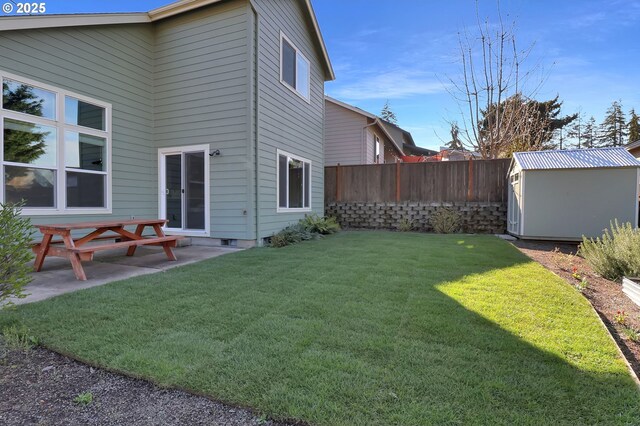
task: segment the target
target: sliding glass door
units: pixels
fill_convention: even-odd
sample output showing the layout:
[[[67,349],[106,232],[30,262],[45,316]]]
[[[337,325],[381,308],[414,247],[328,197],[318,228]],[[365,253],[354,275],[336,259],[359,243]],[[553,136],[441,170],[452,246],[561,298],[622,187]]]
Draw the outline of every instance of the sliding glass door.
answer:
[[[168,221],[166,226],[167,230],[182,232],[208,233],[209,210],[208,163],[208,147],[188,147],[168,149],[161,149],[159,155],[160,179],[160,216]]]

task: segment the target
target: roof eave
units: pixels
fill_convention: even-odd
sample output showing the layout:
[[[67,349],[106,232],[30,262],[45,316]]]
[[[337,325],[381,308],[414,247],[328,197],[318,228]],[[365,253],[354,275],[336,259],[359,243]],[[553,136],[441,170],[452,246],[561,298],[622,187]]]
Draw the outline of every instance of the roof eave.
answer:
[[[316,15],[310,0],[305,0],[312,24],[314,30],[316,34],[318,42],[320,46],[322,55],[324,60],[325,70],[326,75],[325,77],[325,81],[332,81],[336,79],[335,73],[327,50],[326,45],[319,26]]]
[[[152,21],[160,20],[208,5],[220,2],[221,0],[181,0],[149,11],[148,14]]]
[[[0,31],[25,30],[43,28],[56,28],[78,26],[109,25],[112,24],[126,24],[147,23],[152,22],[149,14],[145,12],[138,12],[136,13],[117,13],[83,14],[38,15],[24,16],[12,16],[0,17]]]
[[[325,95],[325,100],[361,115],[374,120],[379,118],[377,116],[361,109],[338,100],[327,95]]]

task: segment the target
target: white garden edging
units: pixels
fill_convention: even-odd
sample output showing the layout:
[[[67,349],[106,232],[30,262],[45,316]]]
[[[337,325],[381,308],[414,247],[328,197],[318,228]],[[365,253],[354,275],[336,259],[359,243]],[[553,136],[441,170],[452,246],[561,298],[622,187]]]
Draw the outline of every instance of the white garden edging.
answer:
[[[632,277],[623,277],[622,282],[622,290],[636,305],[640,306],[640,278]]]

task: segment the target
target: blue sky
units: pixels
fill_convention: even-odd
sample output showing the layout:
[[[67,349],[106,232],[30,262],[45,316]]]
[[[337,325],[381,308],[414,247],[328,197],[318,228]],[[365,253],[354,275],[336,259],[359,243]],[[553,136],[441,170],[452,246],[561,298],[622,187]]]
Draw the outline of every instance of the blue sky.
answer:
[[[312,0],[338,79],[325,85],[327,94],[377,114],[388,99],[402,126],[411,131],[418,145],[436,148],[448,139],[448,121],[459,119],[458,106],[445,88],[449,78],[458,78],[460,67],[457,51],[457,34],[467,26],[473,33],[476,13],[475,1],[469,0],[427,1],[423,0]],[[519,48],[533,45],[529,60],[539,64],[545,76],[543,85],[537,94],[537,99],[547,99],[559,94],[564,103],[564,112],[573,113],[579,109],[600,121],[611,102],[620,98],[626,113],[633,107],[640,111],[640,0],[528,0],[503,0],[500,4],[504,21],[516,21]],[[47,13],[145,11],[171,2],[167,0],[89,0],[83,1],[47,0]],[[495,22],[497,14],[497,1],[481,0],[479,4],[480,16]]]

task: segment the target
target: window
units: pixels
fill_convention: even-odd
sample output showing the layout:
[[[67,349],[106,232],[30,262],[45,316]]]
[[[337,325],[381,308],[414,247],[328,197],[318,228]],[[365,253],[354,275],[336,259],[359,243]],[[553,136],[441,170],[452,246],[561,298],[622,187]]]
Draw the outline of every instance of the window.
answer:
[[[376,135],[374,135],[374,163],[381,164],[379,163],[384,163],[384,159],[383,157],[381,161],[381,146],[379,137]]]
[[[290,40],[281,33],[281,82],[306,100],[310,101],[310,63],[304,55],[292,44]]]
[[[68,92],[4,73],[0,71],[0,80],[2,84],[2,99],[0,111],[0,166],[2,170],[0,186],[0,201],[6,203],[25,202],[24,210],[26,214],[93,213],[109,212],[109,148],[111,137],[108,127],[111,109],[110,105],[97,101],[86,99]]]
[[[310,211],[311,207],[311,162],[305,159],[280,151],[278,151],[277,173],[278,211]]]

